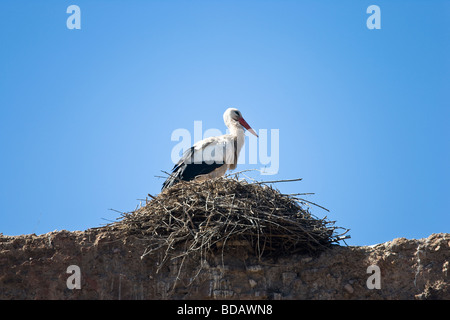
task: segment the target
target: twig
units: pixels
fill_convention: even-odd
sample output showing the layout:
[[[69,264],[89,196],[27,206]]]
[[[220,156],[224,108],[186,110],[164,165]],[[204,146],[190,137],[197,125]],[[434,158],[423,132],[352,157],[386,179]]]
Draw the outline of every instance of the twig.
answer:
[[[121,214],[125,214],[127,213],[114,209],[111,208],[107,209]]]
[[[260,170],[256,169],[246,169],[241,171],[235,172],[233,172],[225,175],[224,178],[225,178],[232,176],[236,176],[242,173],[247,172],[254,171],[261,172]]]
[[[269,181],[265,181],[250,183],[251,184],[266,184],[273,183],[288,182],[301,181],[302,179],[303,178],[299,178],[297,179],[293,179],[277,180]]]
[[[300,198],[292,197],[295,199],[301,201],[305,201],[303,202],[309,203],[318,207],[327,211],[328,212],[330,212],[330,210],[313,202]]]

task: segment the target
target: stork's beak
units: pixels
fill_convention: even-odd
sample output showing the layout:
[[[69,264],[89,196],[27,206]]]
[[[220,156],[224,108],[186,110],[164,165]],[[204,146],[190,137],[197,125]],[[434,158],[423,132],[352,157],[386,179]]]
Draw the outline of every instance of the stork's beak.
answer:
[[[257,137],[259,136],[256,133],[249,125],[244,119],[244,118],[241,117],[238,121],[239,121],[239,123],[251,133]]]

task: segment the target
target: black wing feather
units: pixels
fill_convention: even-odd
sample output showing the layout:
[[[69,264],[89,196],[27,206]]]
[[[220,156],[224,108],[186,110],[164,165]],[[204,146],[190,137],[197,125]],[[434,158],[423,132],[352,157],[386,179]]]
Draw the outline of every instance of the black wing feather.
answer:
[[[180,181],[190,181],[196,178],[197,176],[207,174],[224,165],[224,163],[213,162],[209,164],[204,161],[200,163],[194,163],[194,155],[195,149],[192,147],[186,151],[183,156],[173,168],[171,174],[163,184],[162,189],[163,190],[172,186]]]

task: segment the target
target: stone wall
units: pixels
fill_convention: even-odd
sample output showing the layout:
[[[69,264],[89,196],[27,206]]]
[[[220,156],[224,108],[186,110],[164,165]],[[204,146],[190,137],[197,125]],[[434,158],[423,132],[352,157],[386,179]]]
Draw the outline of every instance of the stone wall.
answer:
[[[99,228],[73,232],[64,231],[52,232],[42,235],[0,236],[0,299],[276,299],[450,299],[450,283],[448,275],[450,252],[450,234],[433,234],[426,239],[412,240],[401,238],[378,245],[357,247],[336,246],[316,256],[293,255],[258,259],[248,246],[240,244],[231,244],[224,250],[218,249],[202,257],[190,257],[176,259],[159,266],[163,253],[143,256],[147,243],[141,239],[129,237]],[[77,273],[67,273],[67,268],[72,265],[78,266],[80,271],[80,289],[69,289],[70,285],[76,284]],[[380,289],[367,287],[369,278],[369,286],[376,286],[379,279]]]

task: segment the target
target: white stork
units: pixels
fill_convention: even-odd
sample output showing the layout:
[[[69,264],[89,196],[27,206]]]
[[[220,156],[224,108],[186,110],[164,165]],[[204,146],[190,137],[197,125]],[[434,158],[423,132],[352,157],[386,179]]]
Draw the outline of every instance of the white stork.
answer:
[[[196,143],[184,153],[182,157],[173,168],[171,174],[163,184],[162,190],[170,187],[180,181],[203,180],[223,176],[228,169],[232,170],[236,168],[239,154],[244,144],[245,138],[244,128],[257,137],[256,133],[243,118],[241,112],[234,108],[228,108],[223,115],[225,125],[229,128],[230,134],[207,138]]]

